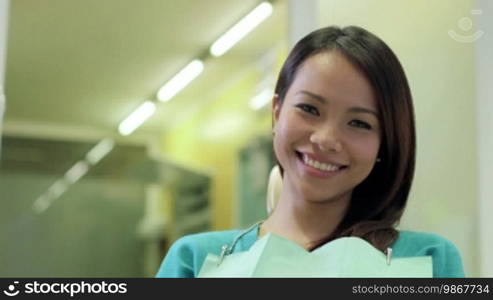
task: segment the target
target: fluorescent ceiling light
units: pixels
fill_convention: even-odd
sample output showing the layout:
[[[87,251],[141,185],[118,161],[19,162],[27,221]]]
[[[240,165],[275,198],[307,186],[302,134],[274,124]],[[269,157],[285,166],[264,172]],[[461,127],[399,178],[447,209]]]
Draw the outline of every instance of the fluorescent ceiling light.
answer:
[[[158,92],[157,97],[160,101],[164,102],[169,100],[175,96],[179,92],[184,88],[204,70],[204,63],[200,60],[196,59],[191,62],[179,72],[161,88]]]
[[[33,204],[32,208],[35,212],[39,214],[46,210],[51,204],[52,203],[54,199],[47,194],[43,194],[38,198],[36,200]]]
[[[86,174],[89,169],[89,165],[84,161],[79,161],[67,171],[64,177],[66,181],[70,184],[72,184],[79,180],[80,178]]]
[[[272,90],[267,88],[263,90],[258,94],[250,100],[250,107],[255,110],[258,110],[262,108],[271,101],[271,100],[273,96],[273,92]]]
[[[36,199],[36,200],[33,204],[32,208],[35,212],[40,214],[50,206],[52,202],[62,195],[68,188],[72,184],[76,182],[89,171],[90,165],[94,165],[98,162],[114,148],[114,140],[107,138],[102,140],[86,154],[86,159],[78,162],[74,165],[65,173],[64,177],[56,181],[46,192]]]
[[[114,141],[111,139],[107,138],[102,140],[95,146],[86,154],[86,160],[89,164],[94,165],[96,164],[112,150],[114,146]]]
[[[55,199],[59,197],[65,192],[68,187],[67,183],[62,179],[58,179],[48,190],[49,194]]]
[[[67,189],[70,183],[65,181],[64,179],[59,179],[43,194],[34,201],[32,208],[36,213],[40,214],[48,208],[54,201],[56,199],[62,195]]]
[[[121,134],[126,136],[130,134],[144,122],[154,113],[156,109],[156,105],[151,101],[147,101],[140,106],[122,122],[120,124],[118,129]]]
[[[268,17],[271,15],[273,9],[272,5],[268,2],[263,2],[224,34],[217,40],[213,44],[210,48],[210,52],[212,55],[217,57],[222,55],[225,53],[240,40],[248,34],[252,30]]]

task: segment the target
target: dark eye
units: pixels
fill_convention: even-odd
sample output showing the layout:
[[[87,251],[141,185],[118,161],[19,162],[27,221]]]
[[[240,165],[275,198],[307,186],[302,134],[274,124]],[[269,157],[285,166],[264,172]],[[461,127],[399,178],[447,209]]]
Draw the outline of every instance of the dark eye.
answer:
[[[315,107],[311,105],[307,104],[300,104],[296,106],[298,107],[304,111],[310,114],[318,116],[320,115],[318,109]]]
[[[370,130],[372,129],[372,126],[366,122],[359,120],[353,120],[349,122],[349,125],[359,128]]]

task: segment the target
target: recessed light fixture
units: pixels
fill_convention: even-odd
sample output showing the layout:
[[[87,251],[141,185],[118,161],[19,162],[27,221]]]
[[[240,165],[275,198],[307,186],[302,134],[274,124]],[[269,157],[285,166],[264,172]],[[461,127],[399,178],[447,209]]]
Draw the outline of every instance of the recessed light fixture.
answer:
[[[89,168],[89,165],[84,161],[79,161],[69,169],[66,173],[64,177],[68,184],[73,184],[77,181],[88,172]]]
[[[131,114],[123,121],[120,124],[118,129],[121,135],[125,136],[130,134],[136,129],[152,115],[156,111],[156,106],[154,102],[150,101],[146,101],[140,106]]]
[[[244,37],[257,26],[271,15],[273,10],[272,4],[268,2],[262,2],[253,10],[214,42],[210,48],[210,52],[213,56],[217,57],[222,55],[228,51],[232,47],[240,40]]]
[[[90,165],[94,165],[96,164],[113,149],[114,145],[114,141],[110,138],[106,138],[102,140],[89,151],[86,155],[86,160]]]
[[[162,87],[160,89],[157,94],[158,99],[163,102],[168,101],[172,98],[184,88],[203,71],[204,65],[202,61],[198,59],[195,59],[186,66],[171,79]]]

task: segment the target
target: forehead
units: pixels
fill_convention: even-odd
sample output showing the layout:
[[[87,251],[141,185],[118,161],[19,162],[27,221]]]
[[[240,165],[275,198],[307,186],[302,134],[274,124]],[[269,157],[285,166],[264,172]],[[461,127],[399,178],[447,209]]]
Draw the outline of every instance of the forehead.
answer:
[[[342,54],[336,51],[329,51],[316,54],[308,58],[299,66],[294,80],[287,93],[293,95],[303,90],[319,95],[330,103],[341,104],[351,106],[359,106],[376,109],[376,101],[373,89],[370,83],[364,74],[357,68]]]

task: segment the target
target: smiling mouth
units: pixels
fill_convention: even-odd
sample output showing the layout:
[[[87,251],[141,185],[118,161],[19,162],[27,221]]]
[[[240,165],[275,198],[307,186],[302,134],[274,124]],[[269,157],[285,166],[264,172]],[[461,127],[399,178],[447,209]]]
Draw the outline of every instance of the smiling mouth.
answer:
[[[328,173],[328,174],[336,172],[347,168],[349,166],[343,165],[339,165],[327,163],[323,163],[312,159],[307,156],[307,155],[297,151],[295,151],[295,152],[297,156],[303,164],[324,173]]]

